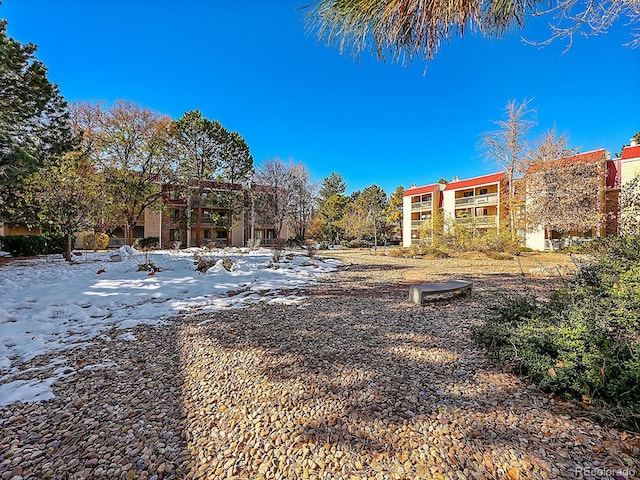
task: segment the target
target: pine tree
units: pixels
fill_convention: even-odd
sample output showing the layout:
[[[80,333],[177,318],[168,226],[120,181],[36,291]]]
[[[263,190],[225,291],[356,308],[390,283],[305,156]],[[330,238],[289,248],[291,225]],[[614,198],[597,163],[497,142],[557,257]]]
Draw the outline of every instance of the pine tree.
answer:
[[[47,79],[47,70],[43,63],[35,58],[36,45],[30,43],[24,45],[8,36],[6,30],[7,22],[0,19],[0,215],[14,219],[24,207],[24,196],[21,188],[28,176],[49,162],[55,162],[66,152],[72,149],[74,140],[69,122],[69,116],[66,103],[60,94],[57,86]]]

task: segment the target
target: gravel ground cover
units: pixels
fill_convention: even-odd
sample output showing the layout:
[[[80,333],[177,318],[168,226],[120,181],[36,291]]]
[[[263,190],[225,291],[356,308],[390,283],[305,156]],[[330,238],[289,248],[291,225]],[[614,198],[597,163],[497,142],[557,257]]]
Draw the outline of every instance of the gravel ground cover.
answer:
[[[115,332],[100,337],[93,346],[74,352],[75,372],[53,386],[56,399],[34,404],[12,404],[0,411],[0,479],[83,479],[88,478],[161,479],[231,478],[242,479],[411,479],[640,478],[640,437],[598,425],[572,405],[527,386],[523,380],[490,364],[473,341],[470,333],[495,297],[515,289],[531,288],[543,293],[554,280],[545,277],[567,271],[569,262],[564,255],[530,256],[517,260],[492,260],[477,254],[437,260],[402,259],[351,251],[331,253],[344,262],[344,266],[319,284],[298,293],[308,296],[302,305],[258,305],[176,320],[165,327],[139,326],[133,331],[137,341],[121,341]],[[465,297],[441,297],[421,307],[408,302],[408,286],[411,282],[453,278],[473,280],[473,293]],[[48,364],[45,356],[31,360],[32,367]],[[32,375],[47,375],[35,368]]]

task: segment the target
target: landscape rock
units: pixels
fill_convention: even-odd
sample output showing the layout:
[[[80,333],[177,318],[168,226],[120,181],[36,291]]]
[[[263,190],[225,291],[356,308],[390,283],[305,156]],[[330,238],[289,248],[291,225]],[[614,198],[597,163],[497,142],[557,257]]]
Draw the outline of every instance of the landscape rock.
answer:
[[[407,302],[408,279],[425,278],[424,260],[369,256],[353,257],[350,267],[303,291],[307,299],[303,305],[263,304],[175,319],[164,327],[138,326],[131,330],[137,341],[122,341],[115,333],[92,339],[93,344],[78,352],[76,364],[98,365],[106,358],[117,360],[100,369],[77,370],[54,385],[55,399],[33,404],[12,404],[0,410],[0,478],[216,479],[220,478],[337,479],[561,479],[580,478],[577,472],[602,466],[612,471],[639,470],[640,437],[597,424],[571,404],[528,387],[525,380],[492,365],[473,341],[472,333],[495,296],[514,286],[507,276],[490,275],[486,266],[469,276],[475,288],[470,296],[417,306]],[[33,369],[19,379],[47,374],[46,369]],[[543,291],[549,286],[538,278],[532,287]],[[32,359],[34,368],[56,357]]]

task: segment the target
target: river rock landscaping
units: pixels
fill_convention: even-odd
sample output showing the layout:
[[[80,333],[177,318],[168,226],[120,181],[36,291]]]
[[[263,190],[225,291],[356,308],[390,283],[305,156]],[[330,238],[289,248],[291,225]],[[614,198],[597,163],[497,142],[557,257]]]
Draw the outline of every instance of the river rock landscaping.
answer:
[[[68,351],[66,365],[51,365],[58,352],[44,353],[25,361],[19,380],[56,377],[51,386],[54,398],[34,403],[12,403],[0,409],[0,479],[69,479],[108,478],[137,479],[457,479],[636,478],[639,470],[640,437],[598,424],[572,404],[527,385],[526,381],[492,364],[474,342],[471,334],[494,297],[527,285],[543,292],[554,272],[568,268],[566,259],[560,255],[524,263],[518,259],[500,261],[477,257],[430,260],[393,258],[366,253],[336,252],[343,264],[336,273],[326,273],[319,283],[294,287],[285,294],[305,299],[297,302],[262,302],[174,317],[159,325],[140,324],[131,329],[126,340],[115,327],[102,331],[89,345]],[[437,298],[419,307],[409,302],[408,285],[416,281],[437,281],[454,277],[475,282],[471,296]],[[52,369],[66,369],[52,376]]]

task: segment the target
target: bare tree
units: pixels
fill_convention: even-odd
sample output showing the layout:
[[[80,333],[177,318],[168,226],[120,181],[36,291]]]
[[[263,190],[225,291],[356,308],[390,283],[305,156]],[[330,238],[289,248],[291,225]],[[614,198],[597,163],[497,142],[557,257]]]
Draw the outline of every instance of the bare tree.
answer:
[[[568,148],[566,136],[557,137],[553,129],[544,138],[536,150],[538,154],[533,156],[534,161],[528,170],[526,178],[527,192],[527,205],[526,210],[528,230],[535,230],[541,226],[547,231],[556,231],[561,233],[596,231],[601,227],[604,220],[602,208],[603,169],[605,159],[604,152],[597,151],[586,154],[575,154],[575,150]]]
[[[278,239],[280,239],[289,214],[289,208],[293,190],[294,178],[292,171],[293,166],[292,162],[286,163],[278,157],[266,160],[258,168],[255,172],[254,178],[256,183],[269,189],[263,193],[267,200],[266,217],[273,226]]]
[[[640,34],[638,24],[640,24],[640,2],[636,0],[602,0],[598,1],[574,0],[555,0],[549,4],[549,8],[535,12],[536,16],[548,15],[553,18],[549,24],[552,33],[544,42],[527,40],[527,43],[535,45],[547,45],[558,39],[564,39],[568,41],[565,51],[570,48],[576,35],[588,37],[606,33],[613,24],[622,20],[626,26],[632,27],[631,38],[624,46],[637,47],[640,43]]]
[[[515,238],[516,232],[516,185],[515,180],[523,175],[526,170],[530,156],[529,150],[530,146],[528,136],[531,129],[536,124],[534,118],[535,110],[529,107],[531,100],[525,98],[520,104],[515,100],[508,101],[504,109],[504,119],[495,122],[498,128],[493,131],[482,133],[482,146],[486,158],[498,164],[504,171],[508,183],[507,196],[504,203],[509,213],[508,219],[512,237]]]
[[[291,170],[292,180],[289,212],[291,228],[293,232],[295,239],[302,242],[306,239],[307,228],[316,210],[317,202],[316,195],[318,188],[317,184],[311,182],[309,173],[305,165],[300,162],[291,166]]]

